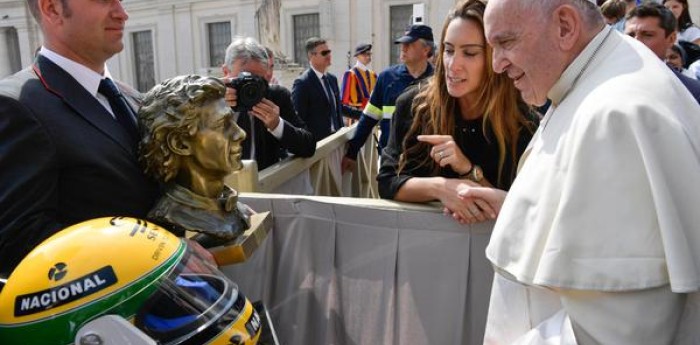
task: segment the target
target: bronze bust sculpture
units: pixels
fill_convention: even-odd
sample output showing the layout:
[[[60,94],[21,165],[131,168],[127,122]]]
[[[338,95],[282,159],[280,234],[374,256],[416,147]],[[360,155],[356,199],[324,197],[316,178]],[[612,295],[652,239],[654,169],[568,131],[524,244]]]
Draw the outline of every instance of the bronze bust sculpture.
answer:
[[[193,238],[206,247],[220,245],[234,239],[249,227],[250,208],[238,202],[237,192],[224,184],[224,177],[241,168],[241,143],[247,135],[236,124],[233,111],[224,101],[226,87],[219,79],[194,75],[187,75],[169,79],[156,86],[146,94],[138,114],[141,125],[141,140],[140,147],[141,159],[148,174],[163,184],[165,193],[148,215],[150,220],[167,228],[177,235],[183,236],[186,230],[200,232]]]

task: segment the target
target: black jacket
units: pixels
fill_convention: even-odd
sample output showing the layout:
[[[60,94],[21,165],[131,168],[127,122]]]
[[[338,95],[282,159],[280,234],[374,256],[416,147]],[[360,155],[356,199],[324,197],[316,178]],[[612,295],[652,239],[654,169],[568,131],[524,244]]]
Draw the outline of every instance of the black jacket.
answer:
[[[306,124],[313,135],[316,141],[318,141],[332,134],[331,127],[331,106],[324,90],[322,83],[313,70],[309,68],[298,78],[294,81],[292,89],[292,95],[294,107],[298,115]],[[343,126],[343,122],[341,114],[341,102],[337,79],[334,75],[327,73],[335,101],[336,107],[334,115],[339,126]]]
[[[414,100],[420,89],[416,86],[409,89],[397,98],[396,109],[392,120],[390,136],[387,147],[383,150],[381,166],[377,178],[380,197],[387,199],[392,199],[404,183],[412,177],[419,177],[442,176],[448,178],[459,178],[458,174],[448,167],[442,168],[436,175],[426,167],[420,164],[430,151],[421,152],[420,157],[415,156],[407,158],[407,162],[402,172],[398,172],[400,156],[403,152],[403,142],[413,122],[413,115],[411,109]],[[454,139],[466,157],[470,159],[472,163],[482,167],[486,179],[500,189],[508,190],[515,177],[515,167],[510,154],[506,157],[500,182],[498,178],[498,161],[499,155],[498,146],[491,130],[487,126],[486,137],[482,128],[482,118],[474,120],[464,120],[458,111],[454,114],[456,127]],[[521,156],[533,135],[539,121],[537,114],[523,105],[522,113],[532,122],[532,129],[521,128],[515,152],[517,159]],[[417,142],[416,136],[406,138],[411,145]]]
[[[253,123],[255,134],[255,158],[259,171],[287,157],[289,153],[299,157],[310,157],[314,155],[316,147],[316,141],[304,122],[296,113],[293,106],[290,91],[280,85],[271,85],[267,97],[280,108],[280,116],[285,122],[282,136],[279,140],[270,133],[260,119],[248,114],[240,114],[237,124],[248,133],[243,145],[243,159],[251,159],[251,132],[249,119],[253,119]]]
[[[105,108],[69,74],[40,54],[36,61],[34,69],[30,67],[0,82],[0,273],[8,273],[39,243],[62,228],[85,220],[107,216],[124,216],[145,217],[158,195],[157,185],[146,177],[137,159],[137,148],[126,132]]]

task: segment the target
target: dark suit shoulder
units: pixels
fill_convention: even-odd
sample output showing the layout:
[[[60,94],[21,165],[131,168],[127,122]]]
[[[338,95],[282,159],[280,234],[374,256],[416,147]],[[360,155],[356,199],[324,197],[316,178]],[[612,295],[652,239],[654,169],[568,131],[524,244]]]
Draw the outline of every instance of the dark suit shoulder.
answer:
[[[285,87],[280,85],[269,85],[269,93],[271,97],[276,97],[274,98],[283,97],[290,97],[291,95],[291,91]]]
[[[700,81],[690,78],[675,70],[673,71],[683,84],[689,91],[698,103],[700,104]]]

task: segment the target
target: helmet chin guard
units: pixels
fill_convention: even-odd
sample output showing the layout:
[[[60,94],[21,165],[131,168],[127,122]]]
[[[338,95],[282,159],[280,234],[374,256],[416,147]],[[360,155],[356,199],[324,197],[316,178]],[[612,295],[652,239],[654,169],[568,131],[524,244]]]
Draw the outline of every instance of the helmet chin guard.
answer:
[[[136,345],[158,345],[155,341],[133,325],[120,316],[114,315],[104,315],[93,320],[84,325],[78,332],[75,339],[75,345],[121,345],[125,344]]]

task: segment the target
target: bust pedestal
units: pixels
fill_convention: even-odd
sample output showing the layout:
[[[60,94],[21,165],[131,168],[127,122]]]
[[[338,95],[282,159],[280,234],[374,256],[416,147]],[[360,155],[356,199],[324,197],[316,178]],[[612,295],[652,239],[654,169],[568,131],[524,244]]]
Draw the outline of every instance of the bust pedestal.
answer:
[[[262,212],[250,215],[250,227],[232,241],[219,246],[208,248],[213,255],[217,263],[221,266],[229,265],[243,262],[250,258],[263,242],[269,232],[272,228],[273,222],[272,216],[270,212]],[[193,232],[188,232],[188,238],[198,233]]]

